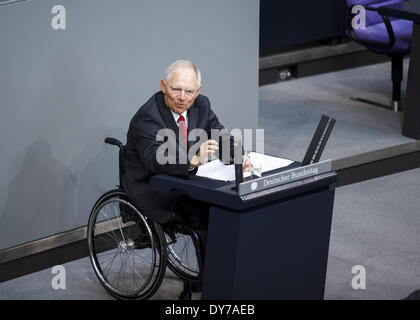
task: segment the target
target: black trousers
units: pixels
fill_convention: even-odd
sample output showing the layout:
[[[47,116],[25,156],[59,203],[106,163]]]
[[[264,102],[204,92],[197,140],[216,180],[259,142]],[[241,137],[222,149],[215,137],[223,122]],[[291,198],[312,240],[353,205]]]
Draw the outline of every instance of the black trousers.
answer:
[[[175,214],[175,220],[183,224],[191,226],[197,233],[201,243],[201,247],[200,249],[204,263],[205,250],[206,246],[208,224],[209,212],[209,204],[199,201],[192,199],[185,195],[181,195],[177,200],[174,210]]]

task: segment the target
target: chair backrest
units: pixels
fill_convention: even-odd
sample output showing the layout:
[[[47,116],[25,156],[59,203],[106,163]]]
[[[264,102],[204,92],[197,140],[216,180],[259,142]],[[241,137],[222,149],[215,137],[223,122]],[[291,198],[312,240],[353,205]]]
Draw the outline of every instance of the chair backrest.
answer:
[[[354,7],[352,6],[359,5],[366,6],[376,8],[387,5],[391,5],[391,4],[403,2],[405,0],[385,0],[387,1],[381,0],[346,0],[348,9]],[[366,27],[383,22],[383,20],[381,16],[377,13],[373,11],[368,11],[367,9],[366,14]],[[390,19],[393,20],[393,18]]]
[[[126,183],[125,170],[125,164],[126,150],[126,146],[124,145],[120,148],[119,153],[119,177],[120,187],[125,190]]]
[[[122,142],[117,139],[111,137],[107,137],[106,139],[105,137],[105,143],[113,145],[118,147],[119,149],[119,180],[120,184],[119,186],[123,189],[125,189],[126,183],[125,185],[126,180],[125,173],[125,164],[126,150],[126,146],[122,144]]]

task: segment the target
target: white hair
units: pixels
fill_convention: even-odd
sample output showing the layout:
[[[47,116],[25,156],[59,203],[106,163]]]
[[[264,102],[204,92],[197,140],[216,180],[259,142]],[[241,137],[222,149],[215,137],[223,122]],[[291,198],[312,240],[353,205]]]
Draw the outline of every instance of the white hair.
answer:
[[[174,62],[165,70],[163,80],[167,83],[170,79],[173,71],[179,66],[184,66],[192,68],[195,72],[197,77],[197,86],[200,87],[201,85],[201,73],[197,66],[192,62],[188,60],[179,60]]]

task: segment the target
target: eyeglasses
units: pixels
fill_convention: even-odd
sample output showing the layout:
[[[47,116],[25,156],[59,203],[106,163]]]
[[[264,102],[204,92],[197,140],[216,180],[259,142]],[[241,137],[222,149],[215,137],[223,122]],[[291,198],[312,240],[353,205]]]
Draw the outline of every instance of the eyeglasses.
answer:
[[[170,86],[165,82],[166,86],[167,85],[171,92],[178,94],[182,94],[183,91],[187,97],[193,97],[197,91],[198,90],[192,89],[183,89],[175,87]]]

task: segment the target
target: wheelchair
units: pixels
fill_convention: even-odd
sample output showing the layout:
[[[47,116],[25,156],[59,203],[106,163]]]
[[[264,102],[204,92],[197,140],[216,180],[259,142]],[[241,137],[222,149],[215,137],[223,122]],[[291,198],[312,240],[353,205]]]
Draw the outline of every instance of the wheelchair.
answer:
[[[167,267],[184,282],[184,288],[179,297],[182,301],[191,299],[192,287],[201,281],[202,260],[200,248],[200,240],[194,229],[173,220],[163,226],[153,221],[140,211],[130,200],[122,185],[123,166],[125,157],[125,146],[118,140],[114,138],[106,138],[105,143],[119,147],[119,173],[120,185],[102,195],[95,203],[90,214],[87,230],[87,238],[91,264],[97,277],[104,288],[114,297],[118,299],[133,300],[150,299],[159,288],[163,280]]]

